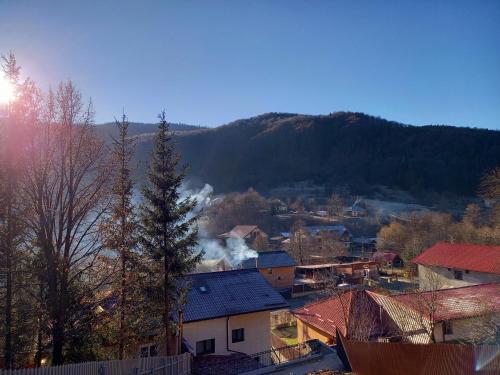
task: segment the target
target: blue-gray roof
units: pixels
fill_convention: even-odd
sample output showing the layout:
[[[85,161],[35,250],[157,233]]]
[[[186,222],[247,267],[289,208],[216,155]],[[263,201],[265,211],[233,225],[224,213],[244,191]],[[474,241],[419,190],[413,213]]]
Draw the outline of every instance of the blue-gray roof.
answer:
[[[187,296],[187,301],[184,311],[184,321],[189,322],[260,311],[273,310],[289,307],[287,303],[279,293],[275,291],[272,287],[256,269],[238,269],[238,270],[192,274],[186,277],[191,284],[191,288]]]
[[[290,257],[286,251],[281,250],[279,251],[273,251],[259,252],[257,258],[252,258],[242,261],[242,268],[264,268],[287,267],[296,265],[295,261]]]

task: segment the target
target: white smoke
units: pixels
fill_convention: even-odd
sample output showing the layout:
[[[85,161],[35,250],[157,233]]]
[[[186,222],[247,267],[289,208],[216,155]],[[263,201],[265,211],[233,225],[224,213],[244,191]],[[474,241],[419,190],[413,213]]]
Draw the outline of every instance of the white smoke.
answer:
[[[205,229],[201,221],[198,228],[198,240],[197,251],[204,251],[204,260],[207,261],[223,260],[228,263],[232,267],[238,267],[242,261],[251,258],[256,258],[259,253],[249,248],[242,238],[229,238],[225,240],[225,245],[223,239],[220,240],[212,238]],[[196,209],[193,211],[193,215],[199,215],[203,210],[211,205],[216,200],[213,196],[214,189],[211,185],[205,184],[203,188],[199,190],[186,189],[182,190],[181,199],[188,197],[196,199],[197,203]]]

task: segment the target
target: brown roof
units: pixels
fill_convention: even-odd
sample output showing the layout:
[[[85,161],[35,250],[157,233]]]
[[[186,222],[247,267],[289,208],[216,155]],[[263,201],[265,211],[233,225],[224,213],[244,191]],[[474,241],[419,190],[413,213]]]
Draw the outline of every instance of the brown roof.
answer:
[[[439,242],[422,253],[412,260],[413,263],[423,265],[444,267],[468,270],[496,274],[500,274],[500,246],[496,246],[469,244],[454,244]]]
[[[259,228],[255,225],[236,225],[231,231],[221,234],[220,237],[231,238],[245,238],[254,230]]]

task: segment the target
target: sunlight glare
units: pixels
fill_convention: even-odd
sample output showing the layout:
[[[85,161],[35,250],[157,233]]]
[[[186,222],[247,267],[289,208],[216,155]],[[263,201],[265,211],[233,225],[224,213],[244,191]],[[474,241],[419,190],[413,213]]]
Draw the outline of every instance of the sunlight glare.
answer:
[[[4,75],[0,73],[0,104],[5,103],[7,103],[14,99],[14,88],[12,84]]]

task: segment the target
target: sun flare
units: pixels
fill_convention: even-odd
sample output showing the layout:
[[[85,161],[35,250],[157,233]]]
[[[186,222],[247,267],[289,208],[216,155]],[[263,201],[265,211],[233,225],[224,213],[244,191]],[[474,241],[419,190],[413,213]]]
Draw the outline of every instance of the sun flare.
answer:
[[[14,99],[14,87],[10,81],[4,76],[0,74],[0,104],[5,103],[7,103]]]

